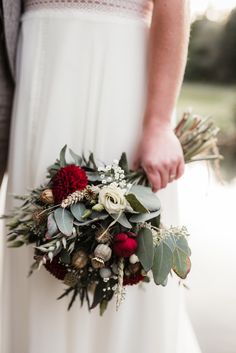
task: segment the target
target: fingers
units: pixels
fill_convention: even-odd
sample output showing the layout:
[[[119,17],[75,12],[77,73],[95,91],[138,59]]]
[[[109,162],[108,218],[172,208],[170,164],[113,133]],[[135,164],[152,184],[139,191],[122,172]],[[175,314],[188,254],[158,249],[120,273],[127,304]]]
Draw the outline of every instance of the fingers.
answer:
[[[185,164],[183,159],[181,159],[180,163],[178,165],[176,172],[176,179],[180,178],[184,173],[185,168]]]
[[[184,166],[184,161],[181,159],[180,161],[167,163],[166,162],[159,165],[158,166],[152,163],[153,162],[146,163],[146,165],[142,165],[142,166],[146,173],[150,183],[152,187],[153,192],[159,191],[158,190],[166,187],[168,183],[170,183],[179,178],[183,175],[185,164]]]

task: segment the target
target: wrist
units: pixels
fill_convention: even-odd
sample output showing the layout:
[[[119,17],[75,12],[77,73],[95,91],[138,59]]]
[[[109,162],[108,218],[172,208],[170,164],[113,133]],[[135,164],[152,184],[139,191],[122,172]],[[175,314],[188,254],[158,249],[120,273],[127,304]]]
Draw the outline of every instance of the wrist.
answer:
[[[143,122],[143,130],[146,131],[152,131],[154,134],[156,131],[165,130],[172,130],[171,118],[164,118],[160,119],[156,116],[153,117],[149,116],[147,118],[146,116]]]

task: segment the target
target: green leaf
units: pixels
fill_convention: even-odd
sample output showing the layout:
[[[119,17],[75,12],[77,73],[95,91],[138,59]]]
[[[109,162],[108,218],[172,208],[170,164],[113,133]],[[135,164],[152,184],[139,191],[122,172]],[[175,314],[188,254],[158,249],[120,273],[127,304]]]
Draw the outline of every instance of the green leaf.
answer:
[[[82,163],[82,158],[78,155],[71,149],[69,149],[70,154],[71,156],[74,160],[76,166],[80,166]]]
[[[96,172],[86,171],[86,175],[87,175],[89,181],[93,182],[97,181],[101,181],[101,179],[99,173]]]
[[[156,194],[151,191],[153,190],[149,187],[147,187],[140,185],[133,185],[130,190],[131,195],[132,194],[135,194],[136,197],[142,205],[150,211],[153,212],[161,209],[161,206],[160,201]]]
[[[176,247],[176,243],[174,238],[170,236],[168,236],[163,239],[163,243],[164,243],[168,246],[172,253],[174,252]]]
[[[69,253],[67,252],[69,251],[63,250],[60,252],[60,260],[65,264],[70,264],[71,260],[71,257]]]
[[[69,211],[63,208],[59,207],[54,212],[55,219],[58,227],[61,232],[62,233],[68,236],[69,236],[72,234],[73,224],[74,217],[73,216]]]
[[[89,156],[88,163],[89,161],[89,166],[90,164],[93,169],[97,170],[97,166],[94,158],[94,154],[91,152]]]
[[[146,213],[150,211],[139,201],[135,194],[129,193],[130,194],[125,195],[125,197],[134,211],[141,213]]]
[[[66,165],[66,161],[65,156],[67,145],[66,145],[61,149],[60,154],[60,158],[59,156],[60,161],[60,165],[61,167],[65,167]]]
[[[105,284],[103,282],[99,282],[96,287],[94,293],[94,295],[93,302],[90,308],[91,309],[95,308],[103,299],[104,294],[103,289],[104,287],[105,289]]]
[[[158,285],[163,284],[168,276],[171,270],[173,262],[173,256],[172,252],[169,247],[163,242],[162,242],[157,246],[155,247],[154,254],[154,258],[152,270],[153,274],[154,282]]]
[[[86,208],[84,204],[82,203],[77,203],[70,206],[70,208],[71,212],[76,219],[77,220],[81,222],[85,221],[84,220],[82,217],[84,213],[86,210]]]
[[[47,233],[49,236],[50,237],[54,235],[54,234],[58,232],[58,228],[55,220],[54,215],[52,212],[51,214],[49,214],[47,221]]]
[[[153,263],[154,253],[153,238],[151,230],[146,228],[141,228],[138,233],[137,239],[138,243],[138,247],[136,253],[143,267],[146,272],[150,270],[152,267]]]
[[[129,229],[133,227],[132,226],[129,222],[125,214],[123,213],[119,216],[119,218],[117,214],[110,214],[111,217],[124,227]]]
[[[187,240],[185,236],[177,236],[179,235],[175,236],[175,242],[177,247],[188,256],[192,255],[191,254],[191,251],[188,245],[188,244]]]
[[[25,244],[23,241],[17,240],[15,241],[14,241],[8,244],[8,247],[11,248],[16,248],[21,246]]]
[[[173,256],[173,266],[172,268],[173,270],[180,278],[185,279],[187,276],[191,268],[191,262],[188,256],[182,251],[177,248],[174,253]]]
[[[118,165],[123,169],[125,173],[128,173],[129,171],[128,165],[127,156],[125,152],[123,152],[120,158]]]
[[[103,315],[106,310],[108,305],[108,301],[104,299],[100,302],[100,316],[104,316]]]
[[[157,211],[148,213],[144,213],[131,216],[129,219],[130,222],[137,223],[143,223],[156,217],[159,216],[160,212],[160,210]]]

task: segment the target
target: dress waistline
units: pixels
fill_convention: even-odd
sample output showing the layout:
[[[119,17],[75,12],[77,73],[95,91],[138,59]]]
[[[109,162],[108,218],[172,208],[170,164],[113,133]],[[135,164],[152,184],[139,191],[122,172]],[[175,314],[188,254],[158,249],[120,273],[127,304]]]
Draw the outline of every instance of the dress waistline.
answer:
[[[78,8],[86,10],[103,11],[111,13],[112,12],[122,16],[122,15],[137,18],[141,18],[150,21],[153,7],[153,0],[24,0],[24,10],[26,11],[38,9],[53,8],[61,9],[62,8]]]

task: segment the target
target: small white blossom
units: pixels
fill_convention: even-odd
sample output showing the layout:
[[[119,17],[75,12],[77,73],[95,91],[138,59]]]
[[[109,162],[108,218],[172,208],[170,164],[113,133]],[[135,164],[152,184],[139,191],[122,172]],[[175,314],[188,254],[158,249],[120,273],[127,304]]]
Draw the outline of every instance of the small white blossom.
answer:
[[[107,182],[110,182],[108,183],[112,182],[113,179],[110,177],[108,177],[107,180]]]
[[[126,185],[126,181],[123,180],[119,183],[120,187],[125,187]]]
[[[100,177],[102,179],[106,178],[105,177],[105,174],[101,174]]]
[[[111,165],[107,165],[105,169],[106,171],[110,171],[111,169]]]
[[[113,162],[113,164],[118,165],[118,163],[119,163],[117,159],[114,159]]]
[[[118,183],[117,182],[113,182],[109,185],[113,187],[118,187]]]
[[[124,179],[125,177],[125,175],[124,174],[120,174],[120,179]]]
[[[104,178],[102,181],[103,184],[106,184],[107,182]]]
[[[102,166],[98,167],[98,171],[100,172],[104,171],[104,167],[100,167]]]
[[[119,174],[117,173],[115,173],[115,180],[119,180]]]

